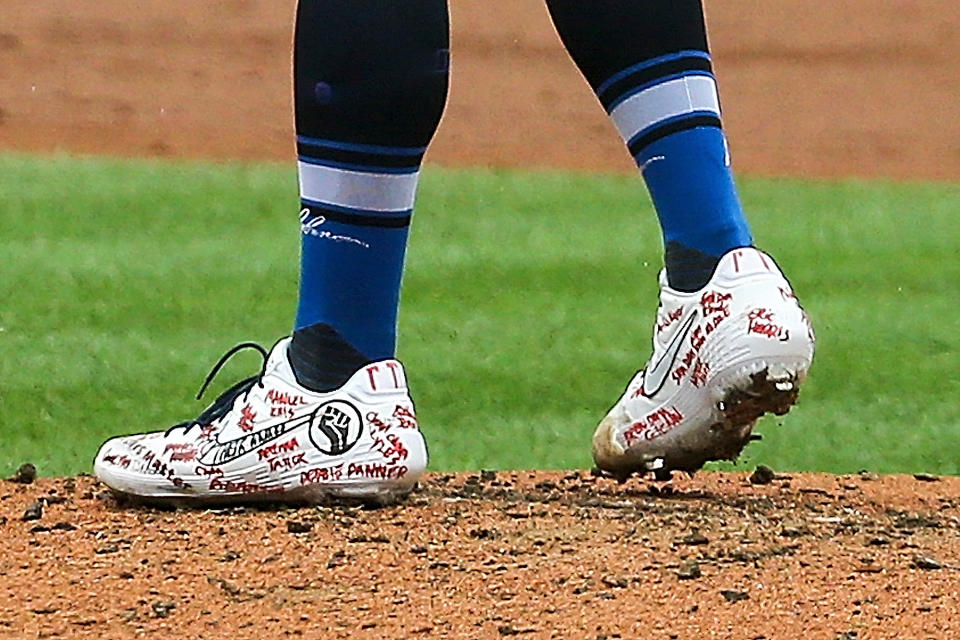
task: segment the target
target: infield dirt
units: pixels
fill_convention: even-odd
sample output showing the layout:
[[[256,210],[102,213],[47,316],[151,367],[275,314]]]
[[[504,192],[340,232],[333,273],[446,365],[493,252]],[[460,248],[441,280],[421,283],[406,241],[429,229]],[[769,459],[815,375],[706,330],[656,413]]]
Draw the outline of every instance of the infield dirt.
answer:
[[[960,635],[957,599],[960,588],[960,479],[792,474],[755,486],[742,474],[705,473],[664,485],[634,479],[624,485],[573,471],[435,475],[405,504],[378,510],[331,508],[170,512],[119,508],[90,477],[0,483],[0,637],[369,638],[724,638],[752,640],[914,638],[952,638]],[[293,160],[289,67],[293,3],[262,0],[201,0],[75,3],[49,0],[4,6],[0,34],[0,149],[144,156]],[[960,13],[934,1],[839,2],[731,0],[707,2],[714,51],[736,167],[751,174],[957,179],[960,174],[960,120],[954,116],[960,70]],[[560,46],[540,0],[454,0],[454,72],[450,106],[428,160],[446,165],[558,167],[603,171],[634,170],[614,131]],[[584,425],[584,447],[593,425]]]
[[[767,485],[753,485],[744,474],[708,473],[664,485],[632,480],[624,484],[576,471],[433,475],[405,504],[374,510],[334,507],[275,510],[164,511],[122,508],[92,478],[43,479],[33,486],[0,482],[0,512],[5,550],[0,563],[0,636],[84,638],[175,637],[204,638],[500,638],[704,638],[773,639],[955,638],[960,632],[956,610],[960,571],[956,554],[960,513],[960,478],[797,475],[775,476]]]

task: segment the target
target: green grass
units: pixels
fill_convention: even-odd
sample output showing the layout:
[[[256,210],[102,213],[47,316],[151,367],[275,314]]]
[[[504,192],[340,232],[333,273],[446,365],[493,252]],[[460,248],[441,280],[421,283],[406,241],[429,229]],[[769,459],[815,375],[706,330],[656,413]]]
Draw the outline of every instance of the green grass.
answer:
[[[295,172],[290,166],[144,162],[0,155],[0,475],[7,475],[22,461],[34,461],[45,475],[85,472],[100,441],[114,434],[163,427],[195,414],[205,405],[190,398],[213,363],[225,349],[246,338],[269,343],[289,331],[296,297],[298,236]],[[660,255],[659,231],[640,178],[431,168],[425,172],[411,242],[401,318],[400,355],[411,373],[421,421],[430,441],[434,469],[587,467],[592,428],[648,356]],[[776,255],[814,319],[819,339],[817,360],[798,407],[788,418],[761,422],[765,440],[750,447],[740,466],[762,462],[781,470],[801,470],[959,473],[960,393],[960,261],[956,260],[960,185],[744,179],[741,190],[759,244]],[[260,365],[253,355],[240,357],[221,374],[219,388]]]

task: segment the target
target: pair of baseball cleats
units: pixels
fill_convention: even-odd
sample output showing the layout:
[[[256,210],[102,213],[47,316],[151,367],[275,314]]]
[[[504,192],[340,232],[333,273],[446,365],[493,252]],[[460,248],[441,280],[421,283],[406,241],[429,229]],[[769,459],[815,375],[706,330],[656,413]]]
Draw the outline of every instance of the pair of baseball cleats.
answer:
[[[164,431],[114,438],[103,444],[95,459],[95,474],[117,494],[141,502],[185,506],[207,506],[237,503],[317,503],[352,500],[389,504],[409,493],[427,467],[428,453],[400,361],[387,360],[364,365],[341,388],[321,394],[298,384],[287,355],[289,338],[279,341],[269,353],[253,344],[265,356],[262,371],[228,389],[198,417]],[[751,247],[727,252],[707,285],[693,293],[671,290],[662,272],[660,302],[653,338],[653,354],[647,366],[633,377],[622,396],[597,427],[593,440],[593,457],[600,470],[618,479],[649,472],[664,480],[675,470],[693,472],[710,460],[735,459],[750,440],[756,420],[766,413],[784,415],[792,407],[812,361],[815,339],[810,322],[781,271],[769,256]],[[214,367],[214,375],[235,347]]]

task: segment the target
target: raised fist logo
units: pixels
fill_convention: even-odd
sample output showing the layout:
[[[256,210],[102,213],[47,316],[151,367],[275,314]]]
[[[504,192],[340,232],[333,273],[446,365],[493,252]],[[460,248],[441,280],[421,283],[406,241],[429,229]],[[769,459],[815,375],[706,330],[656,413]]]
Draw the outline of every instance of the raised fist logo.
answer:
[[[311,418],[309,433],[310,440],[318,450],[330,456],[338,456],[350,450],[358,441],[362,431],[362,420],[358,409],[346,401],[336,400],[324,404],[317,408]]]

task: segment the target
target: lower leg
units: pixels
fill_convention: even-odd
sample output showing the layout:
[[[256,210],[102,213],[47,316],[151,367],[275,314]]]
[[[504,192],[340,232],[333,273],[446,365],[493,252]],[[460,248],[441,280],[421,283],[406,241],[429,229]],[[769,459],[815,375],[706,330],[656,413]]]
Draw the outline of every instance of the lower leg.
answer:
[[[548,7],[565,46],[615,123],[642,172],[657,211],[664,237],[668,281],[673,288],[691,291],[701,288],[709,279],[720,257],[730,249],[752,245],[752,237],[740,204],[729,163],[727,144],[721,127],[719,102],[708,49],[701,0],[547,0]]]
[[[300,383],[318,390],[337,388],[363,363],[394,357],[399,296],[407,237],[421,161],[439,122],[446,98],[449,60],[447,0],[299,0],[294,51],[295,108],[301,203],[302,256],[299,304],[290,357]]]

